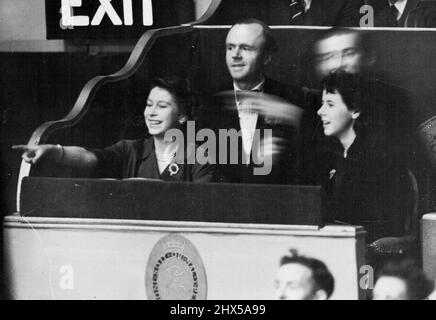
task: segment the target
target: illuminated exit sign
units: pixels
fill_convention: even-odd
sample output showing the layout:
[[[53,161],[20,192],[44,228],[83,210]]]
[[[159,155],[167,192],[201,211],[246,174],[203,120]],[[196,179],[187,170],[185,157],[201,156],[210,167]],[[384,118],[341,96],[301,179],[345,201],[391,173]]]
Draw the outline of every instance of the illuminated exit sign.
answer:
[[[151,28],[157,28],[178,25],[194,20],[194,9],[193,0],[46,0],[47,39],[65,39],[72,38],[76,39],[119,38],[138,38],[142,33]]]

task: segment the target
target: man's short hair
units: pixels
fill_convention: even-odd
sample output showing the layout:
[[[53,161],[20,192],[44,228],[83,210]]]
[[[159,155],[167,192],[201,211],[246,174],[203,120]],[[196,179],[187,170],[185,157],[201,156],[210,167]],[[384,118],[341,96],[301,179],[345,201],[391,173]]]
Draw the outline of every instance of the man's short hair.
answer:
[[[264,50],[265,53],[271,54],[275,53],[278,49],[278,46],[276,41],[272,33],[272,31],[270,27],[262,21],[255,18],[246,18],[244,19],[239,20],[230,28],[232,28],[236,25],[258,24],[262,27],[264,38],[265,39]]]
[[[393,277],[398,278],[404,281],[406,285],[408,297],[409,300],[421,300],[425,299],[433,292],[434,288],[434,283],[426,277],[424,273],[416,264],[413,260],[409,259],[396,259],[388,262],[377,272],[376,276],[376,280],[384,276]]]
[[[316,42],[317,43],[336,36],[347,35],[356,35],[356,47],[361,50],[365,53],[369,53],[371,49],[370,46],[370,38],[368,32],[359,30],[359,31],[352,29],[340,27],[335,27],[328,29],[322,33],[320,37]]]
[[[299,264],[304,266],[311,270],[312,274],[312,278],[315,286],[314,290],[324,290],[327,294],[327,299],[331,296],[334,290],[334,279],[331,273],[325,264],[325,263],[317,259],[304,256],[298,254],[297,250],[291,248],[290,255],[287,255],[281,258],[280,262],[280,266],[288,264]]]

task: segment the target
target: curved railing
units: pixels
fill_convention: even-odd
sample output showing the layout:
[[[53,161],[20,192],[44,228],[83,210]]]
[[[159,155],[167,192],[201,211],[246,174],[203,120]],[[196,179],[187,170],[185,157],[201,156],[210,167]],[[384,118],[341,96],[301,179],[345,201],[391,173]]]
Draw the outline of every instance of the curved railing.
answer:
[[[88,81],[81,91],[72,109],[64,118],[58,120],[45,122],[36,129],[29,140],[28,145],[32,146],[42,144],[46,142],[48,137],[54,132],[61,129],[72,127],[78,124],[87,112],[96,93],[101,87],[108,83],[122,81],[132,76],[140,67],[156,41],[161,38],[188,33],[197,32],[191,25],[201,24],[210,19],[221,3],[221,0],[212,0],[206,12],[197,20],[193,22],[179,26],[148,30],[142,35],[132,52],[126,64],[118,71],[112,74],[103,76],[97,76]],[[17,187],[17,211],[20,212],[20,205],[21,183],[23,178],[30,175],[31,169],[31,164],[27,163],[23,160],[21,163]]]
[[[211,19],[214,14],[215,14],[217,10],[220,6],[222,2],[222,0],[212,0],[208,8],[199,19],[195,20],[195,21],[183,24],[182,23],[183,26],[188,25],[200,25],[205,23],[210,19]]]

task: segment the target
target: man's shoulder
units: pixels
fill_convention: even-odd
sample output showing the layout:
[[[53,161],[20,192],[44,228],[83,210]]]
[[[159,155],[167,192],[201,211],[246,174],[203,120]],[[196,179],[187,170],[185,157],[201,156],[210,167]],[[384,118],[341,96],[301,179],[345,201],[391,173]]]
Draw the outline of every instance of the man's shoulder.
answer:
[[[267,77],[265,78],[264,91],[265,93],[278,95],[280,93],[284,93],[288,91],[289,86],[282,82],[280,82],[272,78]]]
[[[266,77],[265,80],[264,87],[264,91],[265,93],[278,95],[279,93],[286,92],[290,86],[282,82],[272,78]]]
[[[385,101],[396,101],[403,104],[409,104],[410,92],[406,88],[394,83],[389,82],[383,79],[383,77],[379,77],[376,75],[370,75],[365,78],[367,89],[371,94],[373,99],[376,101],[380,100]]]
[[[219,85],[212,87],[209,91],[208,89],[207,94],[212,96],[224,91],[234,90],[233,89],[233,84],[231,81],[227,81],[227,82],[220,83]]]
[[[304,104],[305,98],[307,94],[302,87],[300,87],[293,85],[283,83],[271,78],[266,78],[265,83],[264,92],[268,94],[274,95],[282,98],[292,103],[300,106]]]

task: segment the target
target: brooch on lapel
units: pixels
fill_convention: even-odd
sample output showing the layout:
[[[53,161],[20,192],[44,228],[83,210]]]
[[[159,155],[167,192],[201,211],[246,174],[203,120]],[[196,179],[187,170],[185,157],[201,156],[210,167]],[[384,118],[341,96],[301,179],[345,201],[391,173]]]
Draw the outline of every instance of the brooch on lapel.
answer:
[[[170,165],[168,169],[170,174],[170,176],[176,175],[179,171],[180,169],[177,163],[174,163],[170,164]]]
[[[332,169],[329,174],[329,180],[331,180],[334,176],[336,172],[336,169]]]

